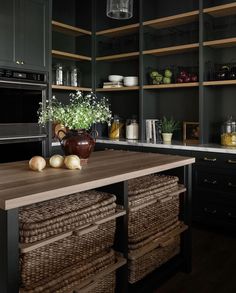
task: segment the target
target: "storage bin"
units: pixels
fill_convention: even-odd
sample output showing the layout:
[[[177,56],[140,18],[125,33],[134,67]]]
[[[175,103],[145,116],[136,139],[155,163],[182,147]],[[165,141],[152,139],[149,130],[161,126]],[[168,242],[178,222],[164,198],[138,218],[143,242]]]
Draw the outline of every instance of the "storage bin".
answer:
[[[29,206],[20,210],[20,230],[21,240],[28,242],[38,239],[38,241],[31,243],[20,243],[21,250],[20,259],[21,286],[25,288],[30,288],[42,280],[55,274],[68,267],[82,263],[91,257],[113,246],[116,224],[115,218],[119,216],[123,212],[116,212],[115,196],[105,193],[94,191],[89,191],[61,198],[57,200],[52,200],[39,204]],[[75,221],[75,217],[83,225],[79,226]],[[32,211],[32,216],[26,221],[30,211]],[[45,238],[43,231],[48,235],[52,235],[51,237]],[[60,204],[62,209],[58,210]],[[66,227],[61,226],[64,223]],[[37,230],[35,233],[34,228]]]
[[[144,243],[140,242],[137,246],[137,249],[129,251],[128,261],[129,279],[129,283],[134,283],[140,280],[153,271],[169,260],[180,252],[180,233],[181,233],[188,228],[182,222],[177,222],[172,227],[165,230],[160,233],[153,235],[149,238],[144,240]]]

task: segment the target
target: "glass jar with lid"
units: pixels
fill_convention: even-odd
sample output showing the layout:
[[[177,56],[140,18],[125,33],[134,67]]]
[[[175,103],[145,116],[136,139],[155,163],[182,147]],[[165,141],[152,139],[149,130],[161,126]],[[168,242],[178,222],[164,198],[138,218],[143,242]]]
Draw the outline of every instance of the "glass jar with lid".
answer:
[[[79,67],[73,66],[71,68],[71,77],[70,75],[71,86],[78,87],[80,86],[80,72],[78,68]]]
[[[221,144],[225,146],[235,146],[236,148],[236,122],[232,117],[228,117],[230,118],[226,121],[224,123],[221,128]]]
[[[55,84],[58,85],[63,85],[63,66],[60,64],[56,64],[55,67]]]
[[[118,115],[114,115],[109,132],[109,138],[112,139],[118,139],[123,138],[123,128],[124,124],[121,119]]]
[[[136,117],[133,116],[132,119],[127,119],[126,122],[126,139],[133,140],[137,140],[139,135],[139,127],[138,122],[136,118]]]

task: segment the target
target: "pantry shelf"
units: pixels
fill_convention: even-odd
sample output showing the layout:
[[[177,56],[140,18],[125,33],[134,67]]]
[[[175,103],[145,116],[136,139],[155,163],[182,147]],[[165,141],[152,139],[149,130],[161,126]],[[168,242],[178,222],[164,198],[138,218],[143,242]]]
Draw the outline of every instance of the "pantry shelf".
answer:
[[[199,85],[199,83],[197,82],[192,82],[190,83],[177,83],[167,84],[151,85],[145,85],[144,84],[143,89],[159,89],[172,88],[176,88],[193,87],[198,87]]]
[[[236,2],[232,3],[216,6],[208,8],[205,8],[203,11],[203,13],[206,13],[214,17],[222,17],[236,14]]]
[[[87,30],[82,29],[77,27],[72,26],[67,24],[52,20],[52,30],[58,32],[63,33],[69,35],[75,36],[75,37],[83,35],[90,35],[91,37],[91,32]]]

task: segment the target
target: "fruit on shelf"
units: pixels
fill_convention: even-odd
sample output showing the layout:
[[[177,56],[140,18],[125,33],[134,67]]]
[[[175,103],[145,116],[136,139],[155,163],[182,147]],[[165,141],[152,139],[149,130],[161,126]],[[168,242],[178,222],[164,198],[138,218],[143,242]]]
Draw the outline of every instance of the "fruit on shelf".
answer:
[[[166,75],[163,79],[163,83],[166,84],[170,84],[171,82],[171,78],[170,77],[166,77]]]
[[[198,77],[197,74],[193,73],[191,74],[187,71],[185,70],[181,70],[179,74],[179,76],[177,76],[176,81],[178,83],[183,83],[196,82],[198,81]]]
[[[150,73],[150,77],[152,78],[152,83],[154,84],[158,84],[162,83],[163,77],[163,75],[156,71],[154,71]]]
[[[173,74],[172,73],[170,69],[166,69],[164,73],[164,76],[167,78],[171,78]]]

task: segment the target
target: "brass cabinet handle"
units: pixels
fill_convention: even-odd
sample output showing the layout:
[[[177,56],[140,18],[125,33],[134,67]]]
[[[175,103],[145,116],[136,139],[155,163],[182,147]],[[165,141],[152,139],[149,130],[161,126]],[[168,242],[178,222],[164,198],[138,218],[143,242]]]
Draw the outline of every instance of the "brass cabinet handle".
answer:
[[[236,187],[236,184],[234,184],[230,182],[228,182],[228,186],[231,187]]]
[[[16,64],[20,64],[20,60],[19,62],[17,59]]]
[[[214,162],[218,159],[214,158],[210,158],[204,157],[203,160],[205,161],[209,161]]]
[[[209,180],[205,178],[203,182],[206,183],[214,185],[218,183],[217,182],[216,180]]]
[[[226,161],[228,162],[226,163],[235,164],[236,164],[236,160],[232,160],[230,159]]]
[[[24,61],[21,61],[20,64],[23,65],[24,63]]]

